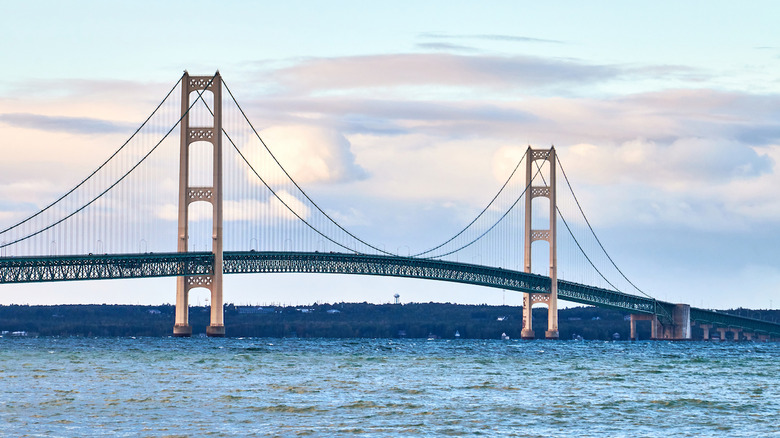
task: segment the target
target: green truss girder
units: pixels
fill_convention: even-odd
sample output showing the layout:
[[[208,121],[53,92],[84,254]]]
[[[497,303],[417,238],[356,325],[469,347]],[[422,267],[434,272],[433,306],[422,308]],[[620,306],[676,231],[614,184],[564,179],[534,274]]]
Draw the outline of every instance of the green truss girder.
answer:
[[[386,276],[447,281],[532,293],[550,293],[550,278],[545,276],[471,264],[419,258],[324,252],[224,252],[224,274],[257,273],[326,273]],[[0,284],[11,283],[176,276],[209,275],[213,273],[214,255],[206,252],[164,253],[0,258]],[[562,300],[634,313],[657,314],[662,323],[669,322],[675,304],[581,284],[558,280],[558,297]],[[691,307],[691,321],[743,329],[780,337],[780,324]]]
[[[0,258],[0,284],[12,283],[63,281],[176,276],[207,275],[213,272],[213,255],[209,253],[148,253],[144,254],[83,255],[75,256],[12,257]]]
[[[225,274],[244,273],[330,273],[386,276],[438,280],[485,286],[532,293],[550,293],[550,277],[483,266],[429,259],[358,254],[337,253],[255,252],[225,252],[223,257]]]
[[[224,273],[332,273],[389,276],[457,282],[531,293],[550,293],[550,277],[478,265],[429,259],[342,253],[248,252],[224,252]],[[619,292],[558,280],[558,297],[564,300],[639,313],[654,314],[656,308],[668,306],[670,315],[674,305]],[[663,314],[660,308],[658,313]]]

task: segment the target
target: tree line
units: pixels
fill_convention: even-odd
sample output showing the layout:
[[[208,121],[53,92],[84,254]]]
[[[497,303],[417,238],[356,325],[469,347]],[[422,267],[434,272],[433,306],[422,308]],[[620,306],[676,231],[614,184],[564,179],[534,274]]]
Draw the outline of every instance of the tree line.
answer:
[[[225,325],[227,335],[234,337],[381,338],[452,338],[499,339],[503,333],[513,339],[519,338],[522,327],[522,307],[506,306],[468,305],[444,303],[374,304],[364,303],[337,303],[302,306],[290,306],[258,307],[225,305]],[[25,332],[29,335],[50,336],[171,336],[176,308],[172,305],[149,306],[133,305],[63,305],[41,306],[11,305],[0,307],[0,329],[7,336],[14,332]],[[561,339],[629,339],[629,325],[624,312],[593,307],[575,307],[559,310],[559,334]],[[195,336],[204,333],[209,321],[210,309],[206,306],[190,306],[189,321]],[[547,326],[547,309],[534,309],[533,324],[537,337],[543,337]],[[767,319],[780,319],[780,311],[750,310],[752,316]],[[640,340],[649,338],[649,324],[638,324]],[[736,309],[733,313],[743,312],[747,309]]]

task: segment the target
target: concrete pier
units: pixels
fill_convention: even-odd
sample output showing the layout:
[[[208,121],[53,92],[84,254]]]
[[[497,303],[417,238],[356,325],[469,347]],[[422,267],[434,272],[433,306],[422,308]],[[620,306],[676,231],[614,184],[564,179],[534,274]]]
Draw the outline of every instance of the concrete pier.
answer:
[[[224,325],[208,325],[206,331],[207,336],[212,337],[224,337],[225,335],[225,329]]]
[[[703,333],[702,340],[706,341],[710,340],[710,333],[709,331],[714,327],[710,324],[699,324],[699,327],[702,329]]]
[[[685,304],[677,304],[673,311],[671,323],[662,324],[656,315],[646,314],[630,314],[630,336],[631,340],[637,340],[636,321],[651,321],[651,339],[686,340],[691,340],[691,334],[690,306]]]
[[[681,340],[691,340],[691,334],[690,305],[684,304],[676,304],[672,315],[673,323],[673,327],[671,333],[673,337],[670,339]]]
[[[186,324],[175,324],[173,330],[173,336],[176,337],[190,337],[192,334],[192,329],[190,325]]]
[[[637,340],[636,321],[650,321],[651,331],[650,339],[658,339],[660,324],[656,315],[644,314],[630,314],[630,340]]]

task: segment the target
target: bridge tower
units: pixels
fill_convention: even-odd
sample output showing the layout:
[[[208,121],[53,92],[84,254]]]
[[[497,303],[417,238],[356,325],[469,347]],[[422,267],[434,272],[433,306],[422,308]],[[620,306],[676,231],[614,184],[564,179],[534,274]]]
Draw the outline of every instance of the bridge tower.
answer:
[[[531,274],[531,264],[532,242],[542,240],[549,242],[549,257],[550,265],[549,276],[551,280],[551,294],[544,294],[524,293],[523,304],[523,328],[520,335],[524,339],[534,339],[535,335],[532,325],[532,306],[537,303],[543,303],[547,305],[548,311],[548,328],[544,335],[548,339],[557,339],[559,335],[558,327],[557,294],[558,287],[557,282],[556,221],[556,153],[553,146],[548,150],[535,150],[529,147],[526,153],[526,187],[531,188],[525,198],[525,235],[524,271]],[[532,230],[532,200],[537,197],[545,197],[549,199],[549,229]],[[536,161],[548,161],[549,167],[549,178],[544,179],[549,185],[532,185],[532,178]]]
[[[204,201],[212,204],[212,251],[215,257],[212,275],[177,277],[176,306],[175,324],[173,331],[174,336],[187,337],[193,333],[188,321],[188,296],[191,289],[201,287],[209,289],[211,293],[211,305],[210,324],[207,328],[207,336],[224,336],[222,278],[223,274],[222,205],[222,113],[221,97],[222,83],[219,71],[213,76],[190,76],[186,71],[182,80],[180,159],[179,172],[178,252],[188,252],[188,212],[190,204],[197,201]],[[208,187],[190,186],[190,145],[202,141],[212,143],[213,159],[212,185]],[[213,123],[209,126],[191,127],[189,113],[191,95],[193,91],[203,92],[210,91],[213,95]]]

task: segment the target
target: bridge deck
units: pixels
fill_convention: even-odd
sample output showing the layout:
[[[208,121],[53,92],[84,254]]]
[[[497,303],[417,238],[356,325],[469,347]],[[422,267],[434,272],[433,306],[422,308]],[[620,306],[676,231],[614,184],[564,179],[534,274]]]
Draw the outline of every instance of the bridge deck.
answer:
[[[249,252],[224,252],[224,274],[257,273],[328,273],[388,276],[456,282],[530,293],[550,294],[551,282],[549,277],[522,272],[471,264],[430,259],[359,254],[306,252]],[[12,283],[129,278],[205,275],[213,273],[213,254],[205,252],[171,253],[30,257],[0,257],[0,284]],[[657,314],[662,321],[668,321],[674,304],[581,284],[558,280],[558,297],[563,300],[635,313]],[[709,323],[780,336],[779,324],[691,307],[691,320],[701,323]]]
[[[551,281],[549,277],[517,271],[471,264],[430,259],[357,254],[332,253],[254,252],[224,252],[224,273],[333,273],[387,276],[448,281],[532,293],[549,294],[551,289]],[[558,281],[558,294],[559,298],[574,302],[642,313],[653,313],[656,304],[650,299],[565,281]]]

